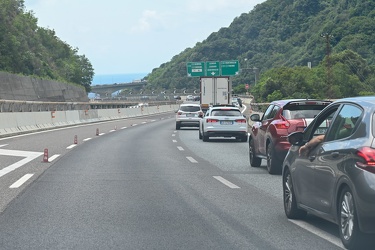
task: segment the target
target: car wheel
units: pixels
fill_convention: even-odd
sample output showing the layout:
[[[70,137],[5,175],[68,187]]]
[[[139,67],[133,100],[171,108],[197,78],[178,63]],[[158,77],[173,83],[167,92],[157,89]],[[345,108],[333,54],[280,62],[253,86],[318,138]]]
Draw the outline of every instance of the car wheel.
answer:
[[[261,163],[261,158],[255,156],[255,151],[254,142],[250,137],[249,146],[249,152],[250,166],[253,167],[260,167]]]
[[[177,124],[176,122],[176,130],[179,130],[180,128],[180,124]]]
[[[203,141],[206,142],[210,139],[209,138],[207,135],[205,135],[204,131],[202,131],[203,135],[202,136]]]
[[[267,146],[267,169],[270,174],[280,174],[281,172],[281,163],[277,160],[275,152],[273,143],[271,141]]]
[[[365,238],[369,236],[361,232],[359,228],[354,198],[351,191],[347,186],[341,192],[339,201],[338,205],[339,227],[339,232],[342,242],[346,248],[351,249],[361,249],[366,248],[365,244],[370,240]]]
[[[292,178],[290,172],[288,168],[286,168],[283,175],[283,191],[284,209],[286,216],[290,219],[301,219],[305,217],[307,213],[307,212],[298,208],[293,185]]]
[[[202,136],[200,128],[199,131],[199,139],[202,139]]]

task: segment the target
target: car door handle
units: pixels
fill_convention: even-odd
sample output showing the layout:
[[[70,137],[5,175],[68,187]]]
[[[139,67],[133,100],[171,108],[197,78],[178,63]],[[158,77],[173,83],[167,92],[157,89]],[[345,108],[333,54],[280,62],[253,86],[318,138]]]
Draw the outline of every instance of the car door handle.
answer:
[[[334,159],[335,158],[339,157],[339,152],[332,152],[331,155]]]

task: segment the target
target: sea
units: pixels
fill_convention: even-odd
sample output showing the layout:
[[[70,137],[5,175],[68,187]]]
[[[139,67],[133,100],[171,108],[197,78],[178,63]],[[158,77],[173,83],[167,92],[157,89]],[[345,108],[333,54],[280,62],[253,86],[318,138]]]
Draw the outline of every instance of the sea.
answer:
[[[91,86],[98,85],[108,84],[121,83],[129,83],[134,81],[143,79],[149,73],[131,73],[127,74],[108,74],[94,75],[93,80]]]

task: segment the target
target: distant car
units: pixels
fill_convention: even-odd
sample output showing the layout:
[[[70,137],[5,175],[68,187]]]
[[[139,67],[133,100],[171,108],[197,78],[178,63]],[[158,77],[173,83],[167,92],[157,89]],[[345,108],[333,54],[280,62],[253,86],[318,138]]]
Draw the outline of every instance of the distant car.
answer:
[[[189,103],[191,104],[181,104],[178,111],[176,113],[176,130],[178,130],[182,127],[199,127],[200,120],[201,120],[200,116],[204,115],[199,104]]]
[[[194,101],[194,96],[190,95],[189,94],[186,98],[186,101]]]
[[[375,115],[375,96],[341,99],[331,104],[318,115],[304,131],[296,132],[289,135],[288,139],[292,145],[284,161],[282,175],[283,184],[284,208],[287,217],[291,219],[301,219],[305,217],[307,212],[324,219],[338,224],[339,234],[343,245],[349,249],[374,249],[375,223]],[[323,133],[324,137],[323,141],[313,147],[305,154],[299,155],[299,148],[312,138]]]
[[[269,105],[261,119],[259,114],[254,114],[249,117],[254,122],[251,129],[249,137],[249,153],[250,165],[253,167],[260,167],[262,158],[267,160],[267,169],[270,174],[280,174],[282,169],[282,163],[290,147],[287,137],[290,133],[298,131],[303,131],[310,123],[317,114],[332,101],[319,100],[297,99],[291,99],[289,100],[282,100],[274,101]]]
[[[193,99],[194,97],[194,101],[200,101],[200,96],[194,96]]]
[[[199,129],[199,139],[203,139],[205,142],[209,140],[209,137],[234,137],[241,140],[243,142],[247,142],[247,121],[245,116],[241,113],[240,109],[232,105],[215,105],[209,108],[206,113],[202,118],[200,122]]]
[[[181,100],[181,96],[177,95],[178,96],[174,96],[174,99],[177,100]]]

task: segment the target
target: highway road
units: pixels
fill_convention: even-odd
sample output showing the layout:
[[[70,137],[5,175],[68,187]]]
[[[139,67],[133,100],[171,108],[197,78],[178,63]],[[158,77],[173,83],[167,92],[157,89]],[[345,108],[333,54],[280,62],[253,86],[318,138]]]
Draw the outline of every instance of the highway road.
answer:
[[[268,249],[343,249],[337,234],[337,226],[311,216],[305,221],[292,221],[287,219],[283,211],[281,177],[269,175],[265,167],[253,168],[249,166],[247,143],[225,139],[215,139],[205,142],[198,139],[198,128],[175,129],[174,113],[80,126],[2,139],[0,141],[0,249]],[[48,162],[44,162],[44,149],[48,149]]]

